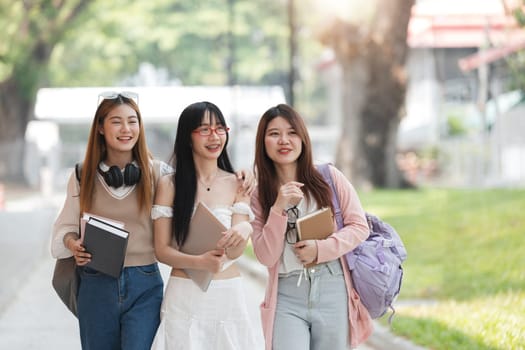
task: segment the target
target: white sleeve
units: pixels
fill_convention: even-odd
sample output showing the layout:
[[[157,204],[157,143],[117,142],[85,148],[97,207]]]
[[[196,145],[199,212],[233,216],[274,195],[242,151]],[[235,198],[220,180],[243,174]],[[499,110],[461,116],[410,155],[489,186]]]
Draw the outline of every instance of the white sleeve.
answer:
[[[254,220],[255,216],[251,208],[247,203],[243,202],[235,202],[231,208],[233,214],[248,215],[249,219],[247,220],[250,222]]]
[[[174,170],[170,165],[163,161],[161,161],[160,164],[160,177],[164,176],[165,175],[174,173]]]
[[[151,216],[152,220],[155,220],[162,217],[169,218],[173,217],[173,211],[172,207],[168,206],[158,205],[153,205],[152,208],[151,212]]]

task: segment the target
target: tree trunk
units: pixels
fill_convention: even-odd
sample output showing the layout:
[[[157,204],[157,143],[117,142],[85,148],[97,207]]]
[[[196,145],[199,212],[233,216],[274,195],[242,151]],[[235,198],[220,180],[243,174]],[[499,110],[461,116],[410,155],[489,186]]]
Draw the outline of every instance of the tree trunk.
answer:
[[[346,64],[342,66],[343,78],[343,82],[342,86],[343,92],[343,109],[342,118],[343,122],[341,138],[338,145],[336,160],[336,165],[348,178],[356,187],[365,187],[370,185],[369,170],[367,164],[362,156],[363,150],[361,137],[362,133],[362,121],[360,117],[365,107],[366,99],[366,87],[368,83],[368,71],[366,68],[366,59],[363,57],[358,57],[350,64]]]
[[[404,67],[408,50],[407,40],[407,31],[411,10],[414,0],[391,0],[378,2],[374,19],[366,26],[335,20],[327,31],[321,34],[321,41],[334,49],[337,59],[343,68],[343,132],[337,154],[337,164],[341,169],[357,187],[366,187],[370,185],[378,187],[402,187],[404,183],[396,162],[396,139],[405,97],[407,81]]]
[[[33,103],[27,100],[27,97],[21,95],[22,90],[17,84],[14,77],[0,84],[0,115],[3,115],[0,119],[0,179],[23,183],[25,182],[23,164],[25,145],[25,133],[30,114],[33,109]]]
[[[18,30],[11,44],[17,46],[12,48],[15,52],[24,53],[17,55],[7,55],[6,58],[17,58],[12,61],[3,62],[6,66],[11,68],[10,75],[0,82],[0,179],[25,183],[24,170],[25,135],[27,125],[32,116],[37,91],[47,72],[46,68],[53,48],[60,39],[68,30],[78,16],[90,2],[89,0],[79,0],[75,1],[48,1],[44,2],[24,1],[21,8],[11,6],[12,16],[21,9],[20,18],[8,24],[18,26]]]
[[[362,132],[363,140],[364,155],[369,166],[371,181],[377,187],[400,187],[401,185],[395,160],[396,154],[396,139],[398,127],[400,120],[400,111],[404,103],[406,87],[406,80],[404,76],[404,71],[391,56],[385,53],[385,47],[372,42],[368,44],[367,66],[370,76],[367,88],[367,100],[362,114],[363,128]]]

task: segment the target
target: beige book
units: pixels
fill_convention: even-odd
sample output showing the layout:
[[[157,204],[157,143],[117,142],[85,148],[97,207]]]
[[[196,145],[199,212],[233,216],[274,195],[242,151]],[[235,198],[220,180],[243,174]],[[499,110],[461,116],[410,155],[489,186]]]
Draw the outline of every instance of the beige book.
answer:
[[[217,248],[217,242],[223,237],[222,233],[227,229],[203,202],[199,202],[191,219],[188,234],[186,241],[180,250],[186,254],[199,255]],[[205,292],[208,288],[213,277],[213,273],[206,270],[194,269],[184,269],[187,275]]]
[[[334,224],[332,212],[330,208],[326,207],[313,212],[297,219],[296,224],[299,240],[324,239],[334,232]]]

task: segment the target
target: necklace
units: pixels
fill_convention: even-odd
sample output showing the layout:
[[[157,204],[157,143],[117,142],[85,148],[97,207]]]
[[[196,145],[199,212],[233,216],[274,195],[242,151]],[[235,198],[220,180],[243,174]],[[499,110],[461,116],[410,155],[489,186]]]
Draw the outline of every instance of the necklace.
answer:
[[[204,183],[199,177],[198,180],[206,189],[206,191],[210,191],[211,189],[211,187],[215,180],[218,174],[218,171],[213,175],[212,179],[209,183],[209,184]]]

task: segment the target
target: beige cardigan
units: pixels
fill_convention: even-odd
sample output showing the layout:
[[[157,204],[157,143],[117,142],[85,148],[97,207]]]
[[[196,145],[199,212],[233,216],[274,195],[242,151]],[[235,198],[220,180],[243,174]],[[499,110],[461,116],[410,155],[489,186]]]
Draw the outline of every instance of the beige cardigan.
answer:
[[[130,232],[124,266],[138,266],[147,265],[155,262],[153,239],[153,227],[150,215],[150,210],[140,210],[137,201],[137,192],[135,188],[122,199],[115,198],[106,188],[101,176],[96,176],[93,203],[90,213],[123,222],[126,229]],[[80,210],[79,195],[80,189],[74,171],[69,178],[65,202],[53,226],[53,235],[51,243],[51,253],[54,258],[65,258],[71,256],[71,252],[64,246],[63,239],[66,233],[71,232],[79,234],[79,222]],[[153,177],[156,186],[161,169],[161,162],[154,160],[152,164]]]

